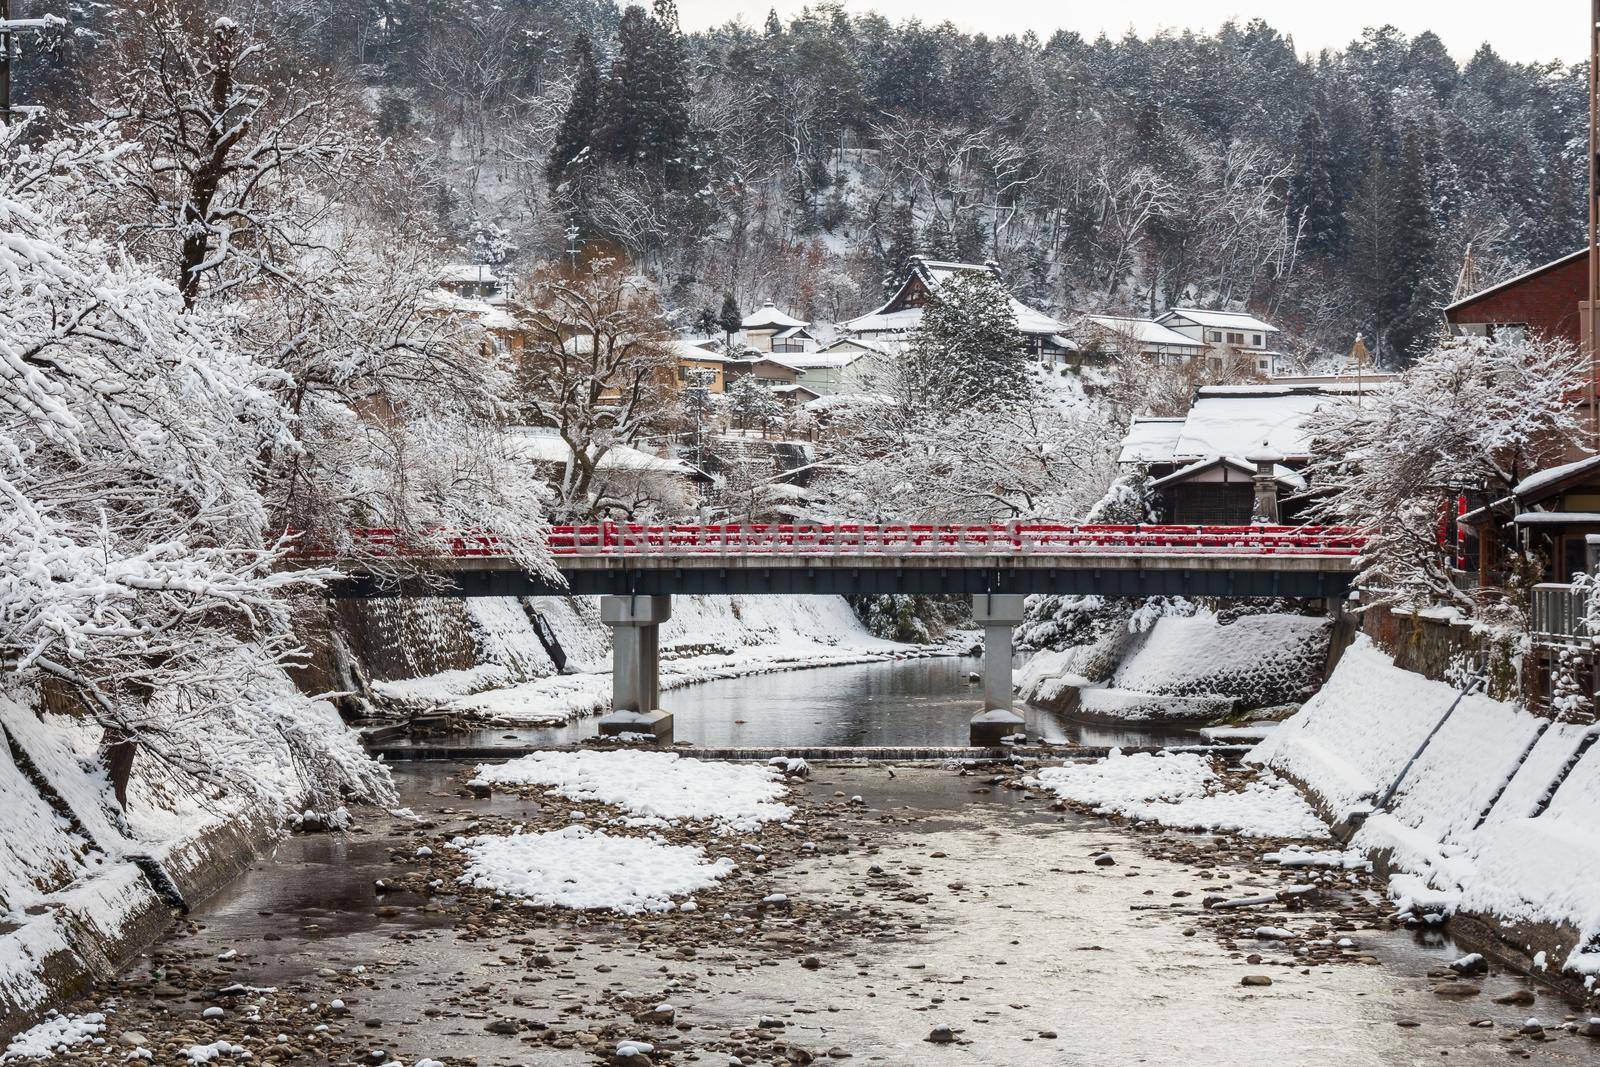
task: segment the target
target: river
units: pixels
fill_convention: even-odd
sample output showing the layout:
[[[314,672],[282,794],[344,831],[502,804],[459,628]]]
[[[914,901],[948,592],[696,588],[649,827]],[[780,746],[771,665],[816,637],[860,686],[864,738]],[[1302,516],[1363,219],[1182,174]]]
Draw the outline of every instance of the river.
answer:
[[[698,683],[663,692],[662,703],[674,716],[674,740],[705,748],[839,747],[939,747],[968,745],[968,722],[980,708],[980,688],[969,680],[980,661],[964,657],[935,657],[785,671]],[[1196,733],[1182,728],[1090,723],[1019,705],[1027,715],[1029,737],[1088,746],[1188,744],[1198,740]],[[450,743],[476,747],[565,745],[579,742],[596,732],[593,719],[584,719],[556,728],[485,728],[450,735]],[[529,717],[536,717],[543,709],[528,708]]]

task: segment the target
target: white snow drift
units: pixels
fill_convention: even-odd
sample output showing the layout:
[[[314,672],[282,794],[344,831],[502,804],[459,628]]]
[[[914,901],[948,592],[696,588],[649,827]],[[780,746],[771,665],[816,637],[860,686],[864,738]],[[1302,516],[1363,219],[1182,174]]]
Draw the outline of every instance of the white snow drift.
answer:
[[[1095,810],[1180,828],[1225,831],[1253,837],[1318,838],[1326,836],[1324,825],[1291,785],[1267,771],[1237,791],[1227,791],[1208,758],[1193,753],[1125,754],[1115,749],[1102,761],[1042,769],[1033,781],[1066,799],[1097,806]]]
[[[771,821],[788,821],[794,810],[781,801],[787,791],[779,771],[771,767],[705,761],[662,752],[614,751],[606,752],[537,752],[500,765],[479,765],[478,780],[496,785],[548,785],[547,795],[578,801],[598,801],[639,817],[714,823],[722,829],[749,831]]]
[[[666,844],[656,839],[615,836],[576,825],[541,833],[459,838],[451,844],[467,853],[468,866],[459,883],[521,898],[529,904],[589,910],[611,910],[628,914],[673,911],[675,899],[708,887],[736,870],[732,861],[722,857],[709,862],[700,848]]]

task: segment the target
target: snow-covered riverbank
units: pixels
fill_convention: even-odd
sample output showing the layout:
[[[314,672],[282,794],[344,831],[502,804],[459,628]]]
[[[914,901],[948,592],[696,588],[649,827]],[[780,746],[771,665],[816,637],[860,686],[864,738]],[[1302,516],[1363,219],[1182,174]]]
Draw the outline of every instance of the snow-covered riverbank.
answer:
[[[1600,746],[1592,746],[1599,727],[1553,721],[1481,695],[1467,696],[1444,718],[1460,693],[1450,686],[1398,668],[1384,652],[1362,636],[1345,653],[1327,686],[1253,751],[1250,759],[1289,776],[1303,786],[1336,822],[1362,816],[1398,781],[1400,785],[1386,809],[1366,814],[1350,845],[1388,863],[1392,897],[1418,914],[1462,915],[1494,931],[1508,950],[1523,955],[1531,967],[1594,987],[1600,972],[1600,837]]]
[[[373,682],[373,692],[388,704],[459,710],[481,720],[506,723],[563,722],[603,711],[610,705],[610,635],[598,619],[593,598],[548,598],[528,602],[547,621],[567,655],[567,673],[559,672],[535,632],[527,609],[513,598],[466,601],[464,610],[473,628],[480,659],[473,667]],[[673,599],[673,616],[661,630],[661,687],[671,689],[700,682],[790,670],[956,653],[960,642],[934,646],[904,644],[873,637],[841,597],[679,596]]]

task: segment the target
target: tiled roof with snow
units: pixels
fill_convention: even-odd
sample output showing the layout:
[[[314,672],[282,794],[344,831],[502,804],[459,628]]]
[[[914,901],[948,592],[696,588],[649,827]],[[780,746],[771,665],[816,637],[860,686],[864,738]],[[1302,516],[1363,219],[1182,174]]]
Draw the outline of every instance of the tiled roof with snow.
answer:
[[[1137,417],[1132,420],[1128,433],[1123,439],[1118,463],[1163,463],[1172,461],[1175,447],[1182,432],[1185,420],[1181,417]]]
[[[1246,330],[1267,333],[1276,333],[1281,332],[1277,328],[1247,313],[1187,308],[1172,308],[1157,320],[1165,324],[1172,317],[1180,317],[1196,324],[1217,329]]]
[[[868,353],[861,351],[830,352],[820,351],[808,353],[782,353],[783,364],[802,370],[835,369],[846,367],[866,357]]]
[[[1517,499],[1524,500],[1537,497],[1542,491],[1572,476],[1592,471],[1600,471],[1600,456],[1591,456],[1579,460],[1540,471],[1524,479],[1515,486],[1512,492]]]
[[[1196,348],[1203,347],[1202,342],[1177,332],[1152,319],[1104,315],[1085,315],[1082,321],[1093,329],[1128,338],[1143,346],[1166,346]]]
[[[438,272],[437,279],[440,284],[456,284],[473,283],[498,284],[499,280],[492,266],[475,264],[450,264],[441,267]]]
[[[840,324],[840,328],[850,333],[907,333],[919,326],[923,309],[919,307],[904,308],[893,312],[884,311],[893,303],[892,299],[874,311]],[[991,264],[978,264],[944,261],[934,261],[917,258],[913,265],[913,272],[923,278],[929,289],[934,291],[952,279],[965,274],[985,274],[999,278],[998,268]],[[1008,302],[1020,331],[1029,335],[1054,335],[1066,332],[1065,324],[1009,295]]]
[[[742,320],[741,325],[744,329],[792,328],[809,326],[809,322],[794,317],[779,309],[772,302],[768,302]]]
[[[1310,389],[1289,389],[1262,386],[1202,388],[1187,415],[1172,454],[1177,462],[1219,457],[1243,458],[1266,448],[1288,459],[1307,458],[1310,453],[1310,439],[1306,427],[1314,412],[1335,400],[1332,392]]]

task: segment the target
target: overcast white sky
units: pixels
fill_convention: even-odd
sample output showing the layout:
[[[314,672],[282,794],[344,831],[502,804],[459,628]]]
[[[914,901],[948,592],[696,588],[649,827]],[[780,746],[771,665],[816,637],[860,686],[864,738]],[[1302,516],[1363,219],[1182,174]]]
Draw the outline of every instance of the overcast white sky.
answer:
[[[1347,44],[1367,26],[1391,23],[1411,35],[1431,28],[1462,61],[1486,40],[1505,58],[1523,61],[1577,61],[1588,57],[1585,29],[1589,0],[1519,0],[1492,3],[1487,0],[1151,0],[1090,3],[1072,0],[847,0],[846,9],[855,13],[875,9],[893,19],[914,16],[933,24],[947,19],[963,29],[996,35],[1033,29],[1044,38],[1057,29],[1071,29],[1091,38],[1102,31],[1118,37],[1131,26],[1143,36],[1167,28],[1213,30],[1229,17],[1263,17],[1282,32],[1292,34],[1301,53]],[[760,26],[770,6],[786,17],[805,6],[803,0],[761,0],[677,0],[685,28],[700,29],[740,17],[749,25]]]

